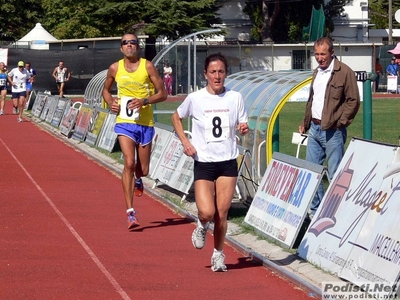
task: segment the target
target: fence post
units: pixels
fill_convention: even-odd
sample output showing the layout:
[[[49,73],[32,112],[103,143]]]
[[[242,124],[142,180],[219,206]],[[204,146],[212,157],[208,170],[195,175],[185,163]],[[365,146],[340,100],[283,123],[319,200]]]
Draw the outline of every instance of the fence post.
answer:
[[[356,71],[357,81],[363,81],[363,135],[364,139],[372,140],[372,96],[371,81],[375,80],[377,74],[373,73],[368,73],[365,71]]]

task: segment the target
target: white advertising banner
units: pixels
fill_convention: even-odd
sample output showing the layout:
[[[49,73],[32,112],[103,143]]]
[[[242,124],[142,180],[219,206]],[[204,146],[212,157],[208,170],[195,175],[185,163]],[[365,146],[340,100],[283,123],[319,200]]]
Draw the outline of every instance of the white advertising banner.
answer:
[[[187,194],[193,182],[193,169],[194,161],[192,157],[187,157],[183,152],[183,147],[179,139],[175,134],[171,134],[165,145],[157,164],[152,175],[153,178],[175,189]]]
[[[310,91],[310,84],[307,84],[294,93],[288,100],[288,102],[307,102],[309,97]]]
[[[59,126],[61,121],[66,114],[69,110],[69,109],[72,105],[72,101],[70,99],[66,98],[59,98],[59,99],[56,110],[55,111],[53,117],[51,121],[51,125],[57,127]]]
[[[35,117],[39,117],[41,115],[43,108],[44,107],[48,97],[49,96],[43,93],[38,93],[35,100],[34,105],[33,103],[32,113]]]
[[[194,159],[183,154],[183,147],[182,149],[182,156],[178,164],[169,181],[169,185],[174,188],[187,194],[192,185],[194,181]]]
[[[357,139],[353,139],[349,145],[338,169],[298,249],[299,256],[357,285],[369,282],[393,283],[397,282],[400,271],[400,228],[399,224],[400,208],[400,149],[395,146]]]
[[[62,99],[57,96],[49,96],[49,107],[45,120],[47,123],[51,123],[52,120],[56,110],[58,106],[59,99]]]
[[[288,247],[292,247],[305,217],[316,190],[321,180],[324,171],[324,167],[315,166],[315,170],[311,170],[304,167],[299,166],[300,160],[279,153],[280,160],[276,158],[278,153],[274,153],[273,159],[270,162],[244,220],[248,224],[254,227],[267,236],[277,240]],[[297,161],[299,165],[295,165],[290,161]]]
[[[392,76],[388,75],[387,78],[387,90],[390,91],[395,91],[397,94],[398,78],[397,76]]]
[[[155,178],[156,171],[156,167],[159,162],[161,159],[163,154],[166,149],[166,146],[173,134],[172,130],[173,130],[172,126],[168,129],[162,124],[156,123],[154,127],[155,131],[155,135],[153,139],[152,146],[150,161],[149,172],[149,177],[151,178]],[[160,127],[163,126],[165,127]]]
[[[7,67],[8,63],[8,48],[0,48],[0,62],[4,62],[4,63]]]
[[[112,152],[115,146],[117,139],[117,135],[114,130],[115,123],[116,121],[116,117],[117,115],[113,113],[108,113],[101,130],[97,142],[97,146],[110,152]]]

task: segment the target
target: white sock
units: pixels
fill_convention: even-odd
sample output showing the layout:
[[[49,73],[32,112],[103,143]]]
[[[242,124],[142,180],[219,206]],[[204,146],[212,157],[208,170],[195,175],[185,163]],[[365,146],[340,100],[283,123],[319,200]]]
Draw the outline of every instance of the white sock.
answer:
[[[198,219],[197,223],[199,227],[203,228],[203,229],[207,230],[209,226],[209,222],[207,222],[204,224],[201,223],[200,219]]]
[[[218,250],[214,248],[213,255],[213,256],[219,254],[223,254],[223,250]]]
[[[127,210],[127,214],[134,213],[135,213],[134,209],[132,208],[128,209]]]

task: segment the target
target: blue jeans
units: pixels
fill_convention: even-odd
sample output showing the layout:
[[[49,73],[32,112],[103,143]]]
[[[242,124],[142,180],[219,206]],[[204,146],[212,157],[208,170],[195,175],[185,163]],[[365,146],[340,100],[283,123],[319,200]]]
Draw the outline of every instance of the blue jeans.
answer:
[[[375,92],[377,92],[379,87],[380,75],[377,74],[377,76],[375,80]]]
[[[309,133],[306,156],[306,160],[316,164],[323,165],[325,159],[327,160],[328,174],[330,180],[332,179],[344,155],[344,147],[347,137],[347,130],[345,127],[337,129],[329,129],[325,131],[321,129],[321,125],[317,125],[311,122]],[[322,182],[321,181],[310,208],[311,214],[314,215],[325,193]]]

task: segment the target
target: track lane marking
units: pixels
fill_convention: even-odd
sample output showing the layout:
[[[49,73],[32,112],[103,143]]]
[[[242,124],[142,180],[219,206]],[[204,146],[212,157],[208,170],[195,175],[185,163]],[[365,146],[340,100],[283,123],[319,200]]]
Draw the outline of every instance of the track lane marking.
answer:
[[[95,254],[85,242],[82,238],[73,227],[53,202],[46,194],[43,190],[26,169],[1,138],[0,140],[3,145],[27,176],[53,209],[59,217],[64,223],[76,239],[81,245],[93,261],[114,287],[124,300],[129,300],[131,299],[118,283],[112,275],[108,271]]]

